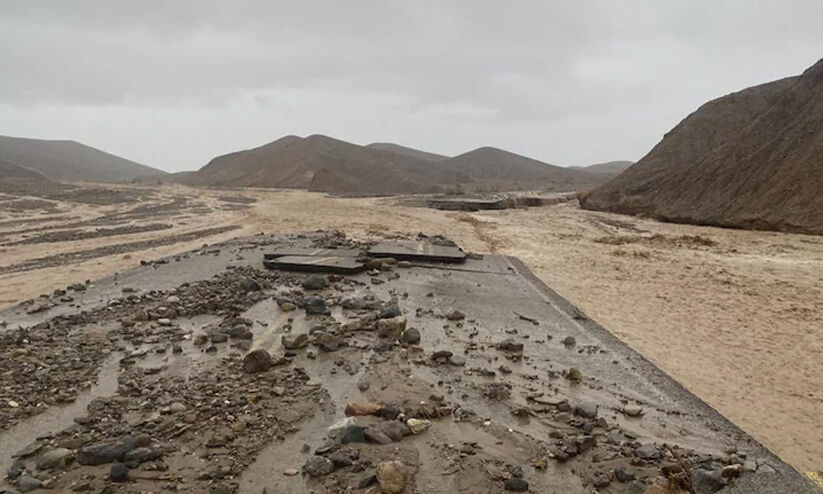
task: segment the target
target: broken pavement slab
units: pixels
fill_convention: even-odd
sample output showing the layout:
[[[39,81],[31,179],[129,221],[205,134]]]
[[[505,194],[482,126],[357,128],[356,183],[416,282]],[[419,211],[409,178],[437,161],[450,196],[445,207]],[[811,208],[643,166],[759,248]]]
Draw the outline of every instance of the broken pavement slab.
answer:
[[[451,246],[439,245],[418,241],[407,241],[403,242],[381,242],[375,245],[368,250],[369,257],[389,257],[397,260],[454,263],[463,263],[467,258],[466,253],[457,247]]]
[[[345,274],[352,274],[365,270],[365,264],[352,257],[334,256],[292,256],[290,255],[264,260],[264,266],[271,269],[311,272],[323,272]]]

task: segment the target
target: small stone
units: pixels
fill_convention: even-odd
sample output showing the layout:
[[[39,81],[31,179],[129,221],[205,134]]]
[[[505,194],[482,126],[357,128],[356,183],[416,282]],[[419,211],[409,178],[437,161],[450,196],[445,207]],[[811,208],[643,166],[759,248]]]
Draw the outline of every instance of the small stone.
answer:
[[[308,475],[312,477],[321,477],[330,474],[334,469],[334,465],[332,461],[322,456],[316,455],[308,459],[303,467],[303,471]]]
[[[446,350],[440,350],[433,352],[429,360],[436,361],[443,361],[447,360],[453,356],[453,352]]]
[[[365,402],[349,402],[345,408],[345,416],[354,416],[377,415],[381,410],[383,406],[377,403]]]
[[[586,418],[595,418],[598,413],[598,405],[594,403],[590,402],[581,402],[574,407],[573,413],[578,416]]]
[[[628,405],[622,408],[622,412],[626,415],[630,417],[638,417],[643,414],[643,410],[641,407],[634,405]]]
[[[294,476],[298,474],[300,472],[296,469],[295,469],[291,468],[293,469],[288,469],[284,470],[283,474],[287,476]]]
[[[524,347],[523,343],[517,342],[513,338],[508,338],[497,344],[497,348],[504,351],[513,352],[517,353],[523,351]]]
[[[253,278],[249,277],[245,277],[241,282],[241,290],[245,292],[257,291],[261,290],[260,284]]]
[[[11,400],[9,401],[8,402],[8,406],[12,408],[17,408],[20,406],[18,402]]]
[[[721,473],[722,477],[727,478],[735,478],[740,476],[743,472],[744,468],[742,464],[735,464],[724,466]]]
[[[27,475],[23,475],[19,480],[18,485],[18,490],[22,493],[28,492],[33,490],[40,489],[43,485],[41,481],[31,476]]]
[[[194,337],[193,344],[196,346],[201,346],[205,345],[208,341],[208,336],[204,334],[199,334]]]
[[[281,302],[279,306],[281,310],[285,312],[289,312],[295,310],[296,308],[295,304],[291,302]]]
[[[367,427],[369,428],[364,429],[364,435],[367,443],[382,444],[389,444],[393,442],[391,438],[386,434],[379,429],[371,427]]]
[[[272,359],[270,354],[264,349],[258,349],[251,352],[244,357],[243,364],[244,370],[249,373],[255,373],[268,370],[272,365]]]
[[[720,490],[726,485],[721,472],[703,469],[695,469],[691,475],[691,482],[695,494],[712,494]]]
[[[452,321],[457,321],[465,319],[465,314],[458,310],[452,310],[446,314],[446,319]]]
[[[379,319],[388,319],[397,317],[402,316],[402,312],[400,308],[397,304],[390,304],[379,313],[378,316]]]
[[[302,287],[307,290],[321,290],[327,286],[327,281],[324,277],[317,275],[313,275],[302,282]]]
[[[412,418],[407,420],[406,424],[411,432],[416,435],[421,433],[427,430],[431,426],[431,422],[429,420]]]
[[[378,463],[376,470],[376,478],[382,494],[399,494],[403,492],[407,482],[403,463],[396,461],[385,461]]]
[[[37,470],[61,469],[66,467],[73,459],[74,455],[71,450],[64,448],[57,448],[44,452],[38,459],[36,464]]]
[[[572,336],[568,336],[561,342],[566,346],[572,346],[576,345],[576,339]]]
[[[420,343],[421,339],[421,335],[419,330],[415,328],[406,328],[401,334],[400,338],[404,343],[411,344],[416,344]]]
[[[379,319],[377,323],[378,335],[385,338],[399,339],[401,335],[406,328],[406,319],[402,316],[397,316],[397,317],[385,319]]]
[[[181,345],[176,343],[172,346],[172,351],[174,354],[178,354],[183,352],[183,349]]]
[[[291,350],[303,348],[309,345],[309,338],[308,334],[304,333],[290,333],[282,336],[281,340],[284,347]]]
[[[615,470],[615,477],[618,481],[623,482],[629,482],[635,480],[636,475],[634,471],[630,469],[626,468],[619,468]]]
[[[580,381],[584,378],[580,370],[576,368],[573,367],[568,370],[566,375],[567,379],[571,380],[572,381]]]
[[[172,322],[171,319],[167,318],[159,318],[157,321],[158,324],[162,326],[170,326]]]
[[[529,483],[525,480],[521,478],[516,477],[512,477],[505,480],[504,485],[505,490],[509,491],[518,492],[524,492],[528,491],[529,487]]]
[[[457,366],[463,366],[466,364],[467,358],[462,355],[454,354],[449,357],[448,361],[450,365]]]
[[[123,463],[114,463],[111,467],[109,477],[112,482],[124,482],[128,481],[128,467]]]
[[[345,341],[338,337],[329,333],[321,332],[315,336],[314,343],[319,349],[325,352],[335,352],[341,347],[345,345]]]
[[[307,315],[326,315],[330,313],[324,298],[317,296],[311,296],[306,299],[306,305],[305,309]]]
[[[656,460],[661,457],[661,453],[659,449],[653,444],[646,444],[639,447],[635,450],[635,455],[639,458],[645,460]]]

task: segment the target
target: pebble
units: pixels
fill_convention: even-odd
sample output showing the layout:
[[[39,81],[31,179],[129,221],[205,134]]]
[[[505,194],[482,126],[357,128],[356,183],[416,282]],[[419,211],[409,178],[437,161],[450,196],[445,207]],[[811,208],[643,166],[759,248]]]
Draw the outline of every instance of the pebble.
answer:
[[[448,361],[450,365],[457,366],[463,366],[465,365],[467,360],[464,356],[456,354],[454,354],[449,357]]]
[[[264,349],[258,349],[251,352],[244,357],[243,364],[244,370],[249,373],[255,373],[268,370],[272,365],[272,359],[270,354]]]
[[[429,420],[412,418],[407,420],[406,424],[411,432],[416,435],[421,433],[427,430],[431,426],[431,422]]]
[[[695,494],[712,494],[720,490],[726,485],[721,472],[703,469],[695,469],[691,475],[691,482]]]
[[[661,458],[661,453],[659,449],[653,444],[646,444],[639,447],[635,450],[635,454],[638,458],[646,460],[655,460]]]
[[[573,367],[568,370],[566,377],[570,380],[575,381],[581,381],[583,377],[581,371],[578,369]]]
[[[420,343],[421,339],[421,335],[419,330],[415,328],[407,328],[401,333],[400,340],[408,344],[416,344]]]
[[[71,450],[64,448],[55,448],[44,453],[38,458],[36,465],[38,470],[47,470],[60,468],[61,469],[66,467],[68,463],[72,461],[75,456]]]
[[[562,343],[567,346],[572,346],[576,345],[576,339],[572,336],[568,336],[562,340]]]
[[[573,413],[578,416],[586,418],[595,418],[598,413],[598,405],[594,403],[590,402],[582,402],[577,404],[574,408]]]
[[[332,461],[325,457],[316,455],[307,460],[303,467],[303,471],[308,475],[312,477],[321,477],[330,474],[334,469],[334,465]]]
[[[313,275],[302,282],[302,287],[307,290],[321,290],[327,286],[327,281],[324,277],[317,275]]]
[[[128,467],[123,463],[114,463],[111,467],[109,477],[112,482],[124,482],[128,481]]]
[[[385,461],[378,463],[376,470],[376,478],[382,494],[399,494],[403,492],[407,482],[403,463],[396,461]]]
[[[451,321],[457,321],[465,319],[465,314],[458,310],[453,310],[446,314],[446,319],[450,320]]]
[[[382,405],[378,403],[366,402],[349,402],[345,408],[345,416],[355,416],[376,415],[381,411]]]
[[[326,315],[330,313],[324,298],[317,296],[311,296],[306,299],[306,306],[305,310],[307,315]]]
[[[525,480],[521,478],[514,477],[506,479],[504,483],[505,490],[509,491],[518,492],[524,492],[528,491],[529,487],[529,483]]]
[[[638,417],[643,414],[643,410],[641,407],[634,405],[628,405],[622,408],[622,412],[626,415],[630,417]]]
[[[23,475],[19,480],[18,485],[18,490],[22,493],[28,492],[33,490],[40,489],[43,485],[41,481],[31,476],[27,475]]]
[[[304,333],[290,333],[282,336],[281,341],[284,347],[291,350],[295,349],[299,349],[308,346],[309,342],[309,338],[308,334]]]
[[[394,339],[399,339],[401,335],[406,328],[406,318],[402,316],[384,319],[378,319],[377,326],[379,336]]]

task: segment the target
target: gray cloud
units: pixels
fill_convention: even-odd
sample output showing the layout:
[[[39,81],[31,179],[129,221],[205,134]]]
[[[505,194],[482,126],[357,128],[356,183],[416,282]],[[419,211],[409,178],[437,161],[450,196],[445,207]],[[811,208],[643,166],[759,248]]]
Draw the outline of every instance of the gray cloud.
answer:
[[[704,101],[747,86],[798,73],[823,56],[822,3],[818,1],[601,1],[572,3],[464,1],[251,2],[185,1],[154,2],[64,1],[45,2],[27,0],[0,2],[0,134],[74,139],[168,170],[195,169],[217,154],[264,143],[285,134],[325,133],[357,142],[393,141],[451,155],[482,145],[494,145],[563,165],[641,157],[670,128]]]

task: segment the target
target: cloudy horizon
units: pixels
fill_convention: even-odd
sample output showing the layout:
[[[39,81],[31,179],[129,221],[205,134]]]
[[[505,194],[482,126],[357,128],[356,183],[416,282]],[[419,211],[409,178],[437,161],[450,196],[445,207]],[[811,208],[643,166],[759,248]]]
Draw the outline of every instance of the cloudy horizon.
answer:
[[[758,2],[601,1],[573,4],[470,2],[236,2],[229,5],[218,1],[138,3],[7,1],[0,5],[0,135],[75,140],[144,164],[170,171],[195,170],[217,155],[263,144],[289,134],[323,134],[356,143],[390,142],[452,156],[487,144],[562,166],[641,158],[667,131],[704,102],[750,86],[798,74],[823,57],[822,1]]]

